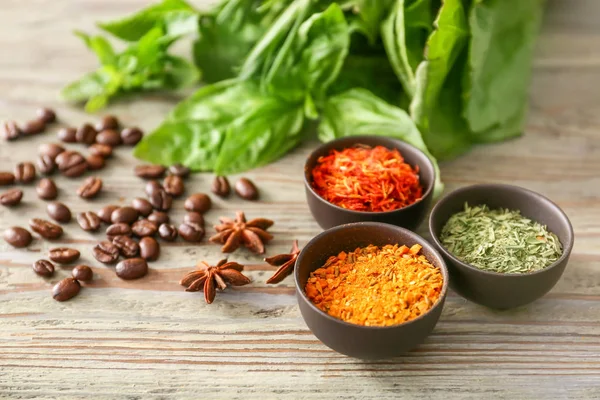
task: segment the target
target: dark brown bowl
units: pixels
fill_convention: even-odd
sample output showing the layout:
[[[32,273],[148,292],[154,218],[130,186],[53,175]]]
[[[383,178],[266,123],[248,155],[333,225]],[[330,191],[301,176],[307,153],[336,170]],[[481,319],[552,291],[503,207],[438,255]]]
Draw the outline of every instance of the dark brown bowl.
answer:
[[[407,352],[424,341],[434,328],[442,311],[448,287],[448,273],[443,259],[435,248],[418,235],[403,228],[387,224],[371,222],[363,222],[339,226],[323,232],[311,240],[304,248],[298,258],[295,269],[295,284],[300,311],[306,323],[315,336],[327,346],[340,353],[353,357],[364,359],[377,359],[393,357]],[[411,321],[397,325],[384,327],[364,326],[348,323],[330,316],[315,306],[306,296],[304,289],[311,272],[322,266],[329,257],[343,251],[352,251],[359,247],[371,245],[403,244],[410,246],[418,243],[423,247],[422,252],[432,264],[441,269],[444,281],[439,300],[427,313]]]
[[[452,192],[440,200],[433,209],[429,221],[429,230],[435,244],[446,260],[450,274],[450,286],[460,295],[472,301],[491,308],[506,309],[528,304],[541,297],[554,287],[566,267],[574,243],[574,233],[568,217],[557,205],[545,197],[532,191],[516,186],[500,184],[483,184],[465,187]],[[543,270],[524,274],[507,274],[484,271],[460,260],[444,248],[439,239],[442,228],[452,215],[464,209],[465,202],[474,205],[486,204],[491,208],[504,208],[520,210],[522,215],[547,226],[549,230],[557,235],[563,247],[563,254],[558,260]]]
[[[387,223],[413,230],[422,222],[426,215],[432,199],[435,180],[435,171],[433,163],[422,151],[411,145],[396,139],[382,136],[351,136],[334,140],[318,147],[307,159],[304,170],[304,179],[307,202],[313,216],[319,225],[324,229],[348,223],[370,221]],[[367,212],[344,209],[325,200],[313,190],[311,172],[320,157],[326,155],[332,150],[341,150],[359,144],[375,146],[381,145],[389,149],[398,149],[408,164],[419,167],[419,177],[423,190],[423,196],[420,200],[406,207],[392,211],[380,212]]]

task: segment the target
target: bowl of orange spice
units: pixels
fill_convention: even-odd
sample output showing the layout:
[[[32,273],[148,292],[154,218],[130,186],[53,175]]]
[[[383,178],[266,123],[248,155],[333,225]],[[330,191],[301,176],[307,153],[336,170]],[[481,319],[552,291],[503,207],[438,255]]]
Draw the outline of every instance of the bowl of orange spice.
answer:
[[[406,229],[388,224],[372,222],[360,222],[334,227],[319,234],[306,245],[298,257],[295,270],[295,284],[300,311],[308,327],[325,345],[342,354],[363,359],[380,359],[398,356],[409,351],[424,341],[434,328],[441,314],[448,287],[448,273],[443,258],[431,245],[418,235]]]
[[[414,230],[424,219],[432,199],[435,180],[435,168],[430,159],[420,150],[409,144],[393,138],[381,136],[351,136],[334,140],[318,147],[307,159],[304,170],[305,191],[308,205],[315,220],[324,229],[347,223],[370,221],[388,223]]]

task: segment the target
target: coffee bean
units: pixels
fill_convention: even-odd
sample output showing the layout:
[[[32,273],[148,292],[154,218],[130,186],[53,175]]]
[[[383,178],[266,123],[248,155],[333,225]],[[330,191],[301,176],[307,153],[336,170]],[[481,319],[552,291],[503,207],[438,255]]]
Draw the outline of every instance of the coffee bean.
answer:
[[[149,200],[153,207],[158,210],[165,211],[169,210],[172,205],[172,197],[161,187],[160,189],[155,191],[149,198]]]
[[[258,199],[259,195],[258,189],[256,187],[253,182],[246,178],[240,178],[236,183],[234,188],[238,196],[246,200],[254,200]]]
[[[56,168],[56,164],[52,157],[48,155],[41,155],[37,158],[36,163],[37,167],[41,174],[45,175],[49,175],[53,173],[54,172]]]
[[[71,263],[75,261],[80,258],[80,253],[78,250],[64,247],[65,248],[58,248],[50,249],[49,252],[48,257],[53,261],[60,264],[67,264]]]
[[[157,260],[160,254],[160,246],[154,238],[150,237],[145,237],[140,240],[139,246],[140,248],[140,256],[147,261],[153,261]]]
[[[190,173],[190,169],[187,167],[181,164],[177,164],[170,166],[168,170],[171,175],[173,175],[178,176],[182,178],[186,178]]]
[[[76,129],[71,127],[67,127],[69,128],[63,128],[58,131],[57,136],[60,141],[67,143],[74,143],[77,141],[76,136]]]
[[[39,198],[45,200],[51,200],[55,199],[58,195],[58,189],[56,185],[52,179],[48,178],[42,178],[38,183],[36,187],[36,192]]]
[[[90,145],[94,143],[96,138],[97,133],[92,125],[86,123],[77,129],[76,134],[76,142]]]
[[[56,115],[55,111],[49,108],[39,108],[36,112],[37,118],[42,121],[46,124],[55,122],[56,120]]]
[[[91,281],[93,277],[93,272],[92,270],[89,266],[85,265],[78,265],[72,270],[72,274],[73,278],[79,281]]]
[[[3,236],[5,241],[12,246],[16,248],[23,248],[28,246],[32,241],[32,237],[30,232],[23,228],[19,227],[12,227],[5,230]]]
[[[91,171],[94,170],[99,170],[105,167],[105,161],[103,157],[95,155],[88,155],[86,159],[88,169]]]
[[[166,169],[164,166],[158,165],[144,164],[146,165],[139,165],[134,168],[135,175],[141,178],[146,179],[156,179],[162,177],[164,174]]]
[[[45,125],[44,121],[40,120],[31,120],[26,123],[21,127],[21,131],[23,135],[31,135],[38,134],[44,132],[45,128],[46,128]]]
[[[109,129],[118,129],[119,125],[119,121],[118,120],[115,116],[111,115],[107,115],[103,117],[102,121],[98,122],[96,125],[96,130],[100,132],[101,131]]]
[[[124,223],[115,223],[117,224],[110,225],[106,230],[106,234],[108,239],[112,241],[116,236],[131,236],[132,232],[131,228],[128,224]]]
[[[131,238],[127,236],[117,236],[112,239],[112,243],[119,249],[120,253],[124,257],[129,258],[136,257],[139,253],[140,248],[137,242]]]
[[[154,211],[148,216],[148,220],[149,220],[155,223],[156,225],[160,225],[164,223],[168,223],[170,219],[168,215],[164,212],[158,211]]]
[[[88,177],[81,186],[77,189],[77,193],[81,198],[88,199],[96,197],[101,190],[103,185],[103,181],[97,177]]]
[[[114,224],[118,223],[122,223],[131,224],[137,220],[139,214],[137,210],[128,206],[124,206],[126,207],[121,207],[113,211],[111,218],[111,222]]]
[[[108,241],[104,241],[97,244],[93,249],[93,255],[97,261],[106,264],[112,264],[116,262],[119,258],[119,249],[112,243]]]
[[[48,156],[54,161],[59,154],[65,151],[64,147],[58,144],[52,143],[44,143],[46,144],[41,144],[38,149],[38,152],[40,156]]]
[[[41,236],[46,239],[56,239],[60,237],[63,233],[63,229],[58,225],[49,221],[42,219],[38,218],[34,218],[29,221],[30,228]]]
[[[97,214],[93,212],[89,211],[85,212],[79,213],[77,217],[77,221],[82,230],[87,231],[95,232],[99,229],[101,225],[101,221]]]
[[[210,209],[212,205],[212,202],[209,196],[203,193],[196,193],[187,198],[184,203],[184,208],[188,211],[192,211],[202,213],[204,213]]]
[[[123,144],[128,145],[134,145],[138,143],[142,138],[143,137],[143,133],[140,129],[136,127],[131,127],[133,128],[126,128],[121,131],[121,136]]]
[[[12,141],[17,139],[22,135],[22,131],[21,130],[18,126],[15,121],[8,121],[4,123],[4,129],[2,132],[2,137],[7,141]]]
[[[112,129],[107,129],[98,133],[96,137],[96,143],[103,144],[113,147],[119,146],[122,142],[120,134],[116,130]]]
[[[76,279],[72,278],[65,278],[58,282],[53,288],[53,298],[58,301],[66,301],[76,296],[79,292],[81,288],[80,283]]]
[[[224,176],[216,176],[212,183],[211,187],[211,191],[220,197],[228,197],[231,191],[230,186],[228,179]]]
[[[161,184],[155,180],[150,180],[145,186],[145,193],[146,193],[148,197],[153,197],[152,196],[155,192],[160,190],[163,189]]]
[[[116,275],[120,278],[125,280],[129,280],[138,279],[146,275],[148,271],[148,265],[146,261],[142,258],[131,258],[122,261],[117,264],[116,269]]]
[[[15,177],[13,173],[0,171],[0,186],[5,186],[13,184],[15,181]]]
[[[205,234],[205,229],[199,224],[190,222],[188,223],[183,223],[179,226],[178,231],[179,235],[186,241],[191,242],[200,242],[203,238]]]
[[[71,211],[70,211],[69,207],[62,203],[58,202],[52,202],[47,205],[47,212],[50,217],[54,220],[60,223],[67,223],[71,221],[72,217]]]
[[[15,180],[20,183],[29,183],[35,180],[36,174],[36,170],[34,165],[30,162],[24,162],[17,164],[14,170]]]
[[[185,189],[184,183],[182,178],[178,176],[174,175],[169,175],[164,179],[163,183],[163,187],[166,192],[170,195],[174,197],[179,197],[184,193]]]
[[[140,237],[153,236],[157,231],[157,225],[153,222],[146,219],[141,220],[137,221],[132,225],[132,232],[136,235]]]
[[[57,156],[56,162],[58,166],[60,171],[66,176],[71,178],[78,177],[82,175],[86,172],[87,168],[87,163],[84,157],[80,153],[72,151],[65,151]]]
[[[54,273],[55,269],[54,264],[47,260],[42,259],[37,261],[32,264],[33,271],[37,274],[37,275],[45,277],[51,277]]]
[[[205,224],[203,215],[197,212],[190,212],[185,215],[184,220],[185,223],[194,223],[198,224],[203,227],[204,227]]]
[[[153,209],[152,205],[148,200],[141,198],[135,198],[132,202],[132,207],[138,211],[140,215],[146,217],[152,213]]]
[[[104,223],[111,224],[111,216],[113,212],[114,211],[120,207],[116,205],[107,205],[98,211],[97,214],[99,217]]]
[[[158,229],[159,236],[164,240],[170,242],[175,241],[178,235],[177,229],[174,225],[165,223],[162,223]]]
[[[110,146],[103,144],[96,143],[87,148],[91,155],[98,156],[104,158],[109,158],[112,154],[113,151],[111,146]]]
[[[19,189],[11,189],[3,193],[0,193],[0,203],[1,205],[10,207],[18,205],[20,203],[23,196],[23,191]]]

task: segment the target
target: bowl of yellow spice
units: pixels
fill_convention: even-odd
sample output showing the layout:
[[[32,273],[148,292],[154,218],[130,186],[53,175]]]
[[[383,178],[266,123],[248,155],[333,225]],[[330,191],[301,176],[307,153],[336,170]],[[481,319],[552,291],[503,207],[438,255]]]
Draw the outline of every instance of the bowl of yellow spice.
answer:
[[[435,205],[430,215],[429,230],[435,244],[447,262],[452,289],[465,298],[490,308],[507,309],[527,304],[541,297],[553,288],[560,278],[568,262],[574,240],[574,233],[568,217],[557,205],[542,195],[521,187],[502,184],[481,184],[461,188],[448,194]]]
[[[381,359],[401,355],[423,342],[434,328],[441,314],[448,286],[448,273],[443,259],[437,251],[420,236],[406,229],[388,224],[375,222],[360,222],[334,227],[319,234],[306,245],[298,257],[295,270],[295,282],[300,311],[308,327],[325,345],[342,354],[363,359]]]

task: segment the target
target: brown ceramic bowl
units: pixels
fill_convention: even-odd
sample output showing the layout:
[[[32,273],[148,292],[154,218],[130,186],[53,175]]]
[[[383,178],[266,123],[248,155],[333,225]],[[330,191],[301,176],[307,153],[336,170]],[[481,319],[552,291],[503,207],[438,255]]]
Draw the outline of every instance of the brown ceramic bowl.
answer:
[[[393,357],[407,352],[424,341],[434,328],[442,311],[448,287],[448,273],[443,259],[435,248],[418,235],[403,228],[387,224],[371,222],[365,222],[338,226],[323,232],[315,237],[304,247],[297,260],[294,276],[299,307],[304,320],[314,335],[326,345],[336,351],[349,356],[364,359],[377,359]],[[359,247],[365,247],[371,244],[381,246],[389,244],[403,244],[410,246],[417,243],[423,246],[422,253],[430,262],[441,270],[444,282],[439,300],[427,313],[411,321],[398,325],[383,327],[365,326],[348,323],[330,316],[315,306],[306,296],[304,289],[311,272],[322,266],[329,257],[343,251],[352,251]]]
[[[318,147],[308,158],[305,164],[304,173],[305,190],[308,205],[313,216],[319,225],[324,229],[348,223],[370,221],[387,223],[413,230],[421,223],[426,216],[432,198],[435,179],[435,171],[433,163],[422,151],[411,145],[396,139],[382,136],[351,136],[334,140]],[[348,210],[326,201],[313,190],[311,172],[320,157],[326,155],[332,150],[341,150],[358,144],[376,146],[380,145],[390,149],[398,149],[408,164],[419,167],[419,174],[420,182],[423,188],[423,196],[420,200],[406,207],[392,211],[380,212],[369,212]]]
[[[439,249],[447,263],[450,274],[450,286],[460,295],[472,301],[491,308],[506,309],[527,304],[541,297],[553,288],[561,276],[567,264],[574,243],[574,233],[568,217],[558,206],[544,196],[520,187],[501,184],[481,184],[462,188],[452,192],[440,200],[433,209],[429,221],[429,229],[435,245]],[[474,205],[486,204],[491,208],[504,208],[520,210],[522,215],[547,226],[549,230],[557,235],[563,247],[563,254],[557,261],[540,271],[523,274],[507,274],[484,271],[460,260],[444,248],[439,239],[442,228],[452,215],[464,209],[465,202]]]

